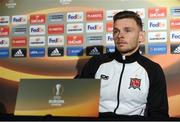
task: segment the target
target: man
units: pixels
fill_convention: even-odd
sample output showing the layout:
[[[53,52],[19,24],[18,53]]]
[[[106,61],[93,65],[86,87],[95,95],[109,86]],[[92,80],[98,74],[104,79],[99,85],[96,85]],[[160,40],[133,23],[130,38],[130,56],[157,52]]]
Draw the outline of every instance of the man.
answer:
[[[114,20],[113,31],[113,37],[115,45],[115,52],[93,57],[90,59],[83,69],[81,75],[78,77],[83,78],[92,78],[101,79],[100,105],[99,106],[100,117],[104,117],[109,116],[111,117],[121,115],[130,115],[146,116],[154,118],[161,118],[168,117],[168,104],[166,86],[166,82],[164,74],[162,69],[160,65],[150,60],[143,56],[139,52],[139,43],[143,40],[145,35],[143,29],[142,21],[138,14],[131,11],[123,11],[116,14],[113,19]]]

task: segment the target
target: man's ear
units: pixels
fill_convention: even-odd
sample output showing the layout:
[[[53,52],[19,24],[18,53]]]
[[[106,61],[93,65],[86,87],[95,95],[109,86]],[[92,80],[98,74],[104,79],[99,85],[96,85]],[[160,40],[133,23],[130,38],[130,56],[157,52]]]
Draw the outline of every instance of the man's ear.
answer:
[[[139,43],[144,43],[146,38],[145,39],[146,35],[145,31],[141,31],[139,34],[139,41],[138,39]]]

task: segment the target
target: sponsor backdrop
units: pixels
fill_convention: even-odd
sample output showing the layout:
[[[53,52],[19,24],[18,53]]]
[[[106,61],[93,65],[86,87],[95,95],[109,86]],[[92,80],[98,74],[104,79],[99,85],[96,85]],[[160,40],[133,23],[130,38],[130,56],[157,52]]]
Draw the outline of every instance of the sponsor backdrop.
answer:
[[[180,105],[178,104],[180,101],[180,54],[180,0],[23,0],[1,0],[0,3],[0,85],[1,92],[0,98],[0,102],[4,104],[9,114],[14,112],[17,90],[20,79],[25,78],[66,78],[70,79],[75,77],[81,70],[83,66],[91,56],[114,51],[114,45],[112,37],[112,16],[119,11],[126,10],[131,10],[137,12],[142,18],[144,25],[144,29],[146,32],[146,39],[141,45],[140,49],[142,54],[161,65],[165,73],[167,81],[169,106],[170,108],[169,112],[172,117],[180,117]]]

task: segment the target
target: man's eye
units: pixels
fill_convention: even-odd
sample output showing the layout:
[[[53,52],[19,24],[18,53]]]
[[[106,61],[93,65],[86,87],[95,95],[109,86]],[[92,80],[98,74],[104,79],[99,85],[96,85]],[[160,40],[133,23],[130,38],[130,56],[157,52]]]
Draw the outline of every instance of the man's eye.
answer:
[[[119,33],[119,31],[115,30],[112,32],[115,34]]]
[[[127,32],[131,32],[131,30],[124,30]]]

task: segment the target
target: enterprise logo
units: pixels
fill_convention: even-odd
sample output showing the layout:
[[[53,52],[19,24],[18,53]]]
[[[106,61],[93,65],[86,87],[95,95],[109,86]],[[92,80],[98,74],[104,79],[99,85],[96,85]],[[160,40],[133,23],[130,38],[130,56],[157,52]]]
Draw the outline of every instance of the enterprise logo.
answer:
[[[148,53],[151,55],[166,54],[167,52],[167,45],[165,44],[150,44],[152,45],[148,45]]]
[[[7,48],[3,48],[1,49],[0,50],[0,58],[5,58],[9,57],[9,49]]]
[[[44,57],[45,55],[45,48],[30,48],[29,51],[29,56],[32,57]]]
[[[82,56],[83,54],[83,47],[67,47],[67,56]]]

